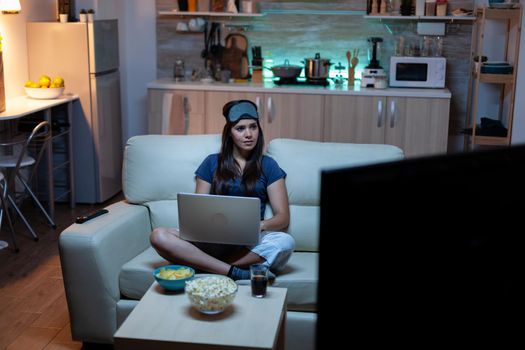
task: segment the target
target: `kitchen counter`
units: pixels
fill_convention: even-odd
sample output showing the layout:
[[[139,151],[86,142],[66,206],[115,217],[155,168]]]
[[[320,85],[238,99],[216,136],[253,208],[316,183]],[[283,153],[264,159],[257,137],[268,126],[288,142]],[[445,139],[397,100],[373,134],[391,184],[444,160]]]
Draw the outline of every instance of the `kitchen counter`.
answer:
[[[313,85],[293,85],[279,86],[270,80],[266,80],[262,83],[253,83],[249,82],[237,83],[228,83],[216,82],[206,83],[198,81],[185,81],[177,82],[170,78],[163,78],[151,82],[146,85],[148,89],[186,90],[203,91],[244,92],[254,92],[289,93],[335,95],[354,95],[398,97],[437,98],[442,98],[451,99],[451,92],[446,88],[442,89],[390,88],[383,89],[365,88],[355,85],[351,89],[346,85],[340,86],[336,86],[332,84],[326,87]]]

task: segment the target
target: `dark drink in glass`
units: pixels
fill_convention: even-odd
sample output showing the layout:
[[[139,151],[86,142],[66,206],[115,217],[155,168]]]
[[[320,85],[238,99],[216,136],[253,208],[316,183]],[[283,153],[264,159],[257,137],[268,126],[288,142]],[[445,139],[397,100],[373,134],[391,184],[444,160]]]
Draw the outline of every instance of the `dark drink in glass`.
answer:
[[[252,276],[251,280],[251,284],[252,296],[259,298],[261,298],[265,296],[266,295],[268,278],[265,276]]]
[[[263,264],[254,264],[250,266],[250,276],[251,282],[252,296],[257,298],[261,298],[265,297],[267,291],[268,275],[268,267]]]

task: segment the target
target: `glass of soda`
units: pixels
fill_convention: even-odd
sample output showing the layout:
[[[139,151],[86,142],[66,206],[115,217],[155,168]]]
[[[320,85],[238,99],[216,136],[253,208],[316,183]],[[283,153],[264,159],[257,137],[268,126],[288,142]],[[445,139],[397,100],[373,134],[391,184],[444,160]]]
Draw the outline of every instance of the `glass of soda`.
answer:
[[[262,264],[254,264],[250,266],[250,272],[251,284],[252,296],[257,298],[261,298],[265,297],[267,289],[268,279],[268,267]]]

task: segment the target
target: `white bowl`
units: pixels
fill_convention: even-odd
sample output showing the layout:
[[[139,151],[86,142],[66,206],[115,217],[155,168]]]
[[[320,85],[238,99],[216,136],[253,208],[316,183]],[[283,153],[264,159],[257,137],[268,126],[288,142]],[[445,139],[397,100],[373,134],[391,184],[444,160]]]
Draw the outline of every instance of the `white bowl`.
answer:
[[[55,99],[62,95],[63,92],[65,88],[64,87],[54,88],[33,88],[25,87],[25,90],[28,97],[35,99]]]
[[[222,312],[233,302],[238,288],[236,284],[231,278],[220,275],[211,275],[206,277],[198,277],[186,282],[185,292],[188,296],[193,307],[202,313],[207,314],[216,314]]]

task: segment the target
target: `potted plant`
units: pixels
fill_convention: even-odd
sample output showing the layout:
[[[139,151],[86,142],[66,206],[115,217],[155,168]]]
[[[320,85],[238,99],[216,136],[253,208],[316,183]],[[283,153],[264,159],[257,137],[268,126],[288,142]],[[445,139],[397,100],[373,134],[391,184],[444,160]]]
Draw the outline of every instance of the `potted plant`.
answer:
[[[82,22],[86,22],[87,20],[87,11],[84,9],[80,9],[79,14],[79,21]]]

